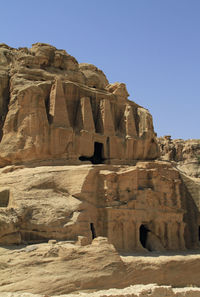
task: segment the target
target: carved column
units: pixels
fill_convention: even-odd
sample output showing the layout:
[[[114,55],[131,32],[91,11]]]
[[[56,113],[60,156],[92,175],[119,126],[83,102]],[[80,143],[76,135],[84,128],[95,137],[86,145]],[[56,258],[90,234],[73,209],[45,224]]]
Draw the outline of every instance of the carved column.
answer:
[[[171,222],[169,223],[167,223],[167,246],[170,250],[172,247],[172,230],[173,226]]]
[[[159,236],[164,247],[166,245],[165,238],[165,223],[161,221],[159,223]]]
[[[128,104],[127,103],[124,114],[125,127],[126,133],[126,137],[132,137],[137,136],[137,132],[135,123],[135,119],[134,119],[132,107]]]
[[[49,113],[53,118],[53,125],[56,127],[70,128],[70,124],[68,114],[63,87],[62,82],[61,80],[57,78],[55,82],[52,86],[50,94],[50,104]]]
[[[95,131],[95,127],[93,117],[92,110],[90,102],[90,98],[88,97],[82,97],[81,100],[81,107],[82,117],[83,125],[83,129],[92,133],[96,132]]]
[[[140,236],[140,230],[141,222],[136,222],[135,227],[135,243],[136,249],[141,249]]]
[[[180,191],[179,189],[180,183],[179,179],[178,181],[176,181],[175,189],[177,200],[176,199],[177,207],[180,208],[181,208]]]
[[[110,136],[116,135],[115,134],[115,130],[114,125],[113,118],[111,110],[110,101],[106,99],[102,99],[100,103],[100,108],[101,114],[103,125],[104,134]]]
[[[179,249],[179,223],[175,221],[171,224],[171,249]]]
[[[129,250],[130,243],[132,236],[132,230],[131,230],[129,221],[125,220],[123,223],[123,232],[122,230],[123,236],[123,242],[124,250],[127,251]]]
[[[159,227],[160,223],[159,221],[155,221],[154,227],[154,231],[156,235],[160,237],[159,231]]]
[[[179,241],[180,249],[185,249],[185,244],[184,235],[185,223],[181,222],[179,224]]]
[[[135,248],[137,247],[136,242],[136,224],[133,220],[132,222],[132,226],[133,234],[133,242],[132,247]]]

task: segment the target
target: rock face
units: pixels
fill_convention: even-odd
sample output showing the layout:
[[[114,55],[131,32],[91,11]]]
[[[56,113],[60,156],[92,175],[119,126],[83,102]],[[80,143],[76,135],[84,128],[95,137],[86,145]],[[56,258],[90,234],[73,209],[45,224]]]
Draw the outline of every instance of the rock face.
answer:
[[[178,171],[172,168],[169,164],[162,162],[141,162],[134,166],[118,166],[102,165],[60,166],[25,168],[12,166],[1,169],[0,174],[0,243],[4,244],[19,243],[35,243],[52,239],[63,240],[77,240],[78,236],[84,236],[88,243],[97,236],[105,236],[118,250],[129,251],[139,250],[143,252],[146,248],[151,251],[174,250],[181,250],[187,248],[195,248],[198,244],[198,210],[189,194],[185,190]]]
[[[36,43],[29,49],[25,48],[13,49],[1,43],[0,52],[0,134],[1,138],[0,149],[0,165],[15,164],[39,161],[53,163],[59,161],[66,164],[76,164],[86,161],[94,163],[121,164],[130,164],[139,159],[155,159],[159,153],[152,122],[152,118],[148,111],[135,103],[127,99],[128,95],[125,84],[116,83],[112,85],[109,84],[103,72],[93,65],[89,64],[78,64],[75,58],[69,55],[63,50],[58,50],[54,47],[46,44]]]
[[[126,256],[134,252],[159,252],[199,248],[200,234],[199,196],[198,188],[194,188],[192,182],[199,177],[199,167],[191,174],[187,161],[190,155],[193,161],[193,150],[198,153],[194,164],[198,164],[199,142],[191,142],[186,145],[166,138],[157,140],[153,128],[152,117],[146,109],[127,99],[129,95],[125,84],[117,82],[111,85],[102,71],[90,64],[78,64],[75,58],[65,52],[47,44],[36,43],[29,49],[25,48],[13,49],[4,44],[0,44],[0,245],[7,246],[0,248],[0,269],[5,271],[0,277],[0,292],[25,292],[55,295],[79,290],[108,288],[113,286],[121,288],[133,284],[155,282],[161,284],[183,286],[187,284],[199,285],[199,257],[177,258],[169,264],[165,258],[162,262],[144,258],[140,262],[137,257]],[[121,258],[117,251],[127,255]],[[157,160],[160,156],[159,145],[161,150],[161,160]],[[169,289],[171,295],[176,293]],[[184,174],[188,170],[190,176]],[[184,270],[185,280],[182,276]]]
[[[67,240],[76,240],[82,236],[87,243],[97,236],[105,236],[119,250],[129,251],[136,250],[166,250],[194,248],[198,245],[199,211],[190,194],[186,190],[178,172],[165,162],[157,162],[143,161],[153,159],[159,156],[159,150],[153,127],[152,118],[147,110],[127,99],[128,95],[125,84],[121,83],[109,84],[103,72],[93,65],[87,64],[78,64],[75,58],[65,52],[47,44],[36,43],[30,48],[13,49],[3,44],[0,48],[1,70],[0,90],[2,138],[0,144],[0,166],[12,165],[1,170],[0,185],[0,243],[5,244],[46,241],[50,239]],[[105,165],[71,166],[84,163]],[[36,167],[51,164],[55,167]],[[137,162],[138,158],[144,162]],[[72,165],[65,167],[65,163]],[[123,164],[122,168],[116,164]]]
[[[183,140],[181,139],[173,139],[172,140],[170,136],[164,136],[166,137],[158,138],[159,148],[160,146],[161,159],[170,161],[175,162],[176,167],[181,171],[187,175],[196,178],[200,178],[200,139]]]
[[[27,246],[18,246],[18,249],[0,247],[0,267],[1,271],[0,280],[0,296],[11,297],[29,297],[29,293],[40,294],[41,297],[58,296],[72,292],[87,290],[85,294],[89,291],[91,297],[97,294],[93,291],[112,288],[116,288],[111,296],[117,296],[118,290],[122,293],[124,291],[119,289],[132,285],[141,284],[155,284],[179,287],[191,286],[186,290],[179,289],[183,295],[176,295],[172,293],[172,289],[168,288],[168,292],[157,288],[157,292],[152,289],[152,296],[151,293],[151,286],[147,286],[149,290],[145,293],[141,291],[140,297],[183,296],[193,297],[192,291],[196,290],[194,297],[199,296],[199,289],[192,286],[200,286],[199,272],[200,258],[200,254],[186,255],[188,254],[163,256],[157,253],[152,256],[146,255],[120,256],[112,245],[108,243],[105,238],[95,238],[91,245],[83,246],[79,246],[69,242],[45,243]],[[8,296],[1,292],[10,292]],[[100,296],[107,296],[106,292]],[[173,289],[175,294],[178,289]],[[127,294],[135,293],[129,291]],[[188,295],[184,295],[188,290]],[[11,292],[17,292],[16,295]],[[127,295],[134,297],[136,295]]]
[[[161,156],[159,157],[163,160],[170,161],[173,166],[179,170],[182,179],[185,185],[187,190],[190,194],[199,210],[200,211],[200,139],[193,140],[171,139],[170,135],[160,138],[158,138],[158,142],[160,149]],[[200,217],[198,225],[200,226]],[[200,228],[199,233],[200,235]]]
[[[54,295],[54,297],[110,297],[145,297],[154,297],[156,296],[161,297],[165,296],[166,297],[199,297],[200,293],[200,288],[184,287],[186,288],[173,288],[170,286],[159,286],[155,284],[150,284],[148,285],[136,285],[127,287],[123,289],[115,289],[101,290],[90,293],[81,292],[77,293],[73,293],[65,295]],[[1,297],[52,297],[49,295],[42,295],[27,293],[7,293],[3,292],[5,293],[1,293]]]

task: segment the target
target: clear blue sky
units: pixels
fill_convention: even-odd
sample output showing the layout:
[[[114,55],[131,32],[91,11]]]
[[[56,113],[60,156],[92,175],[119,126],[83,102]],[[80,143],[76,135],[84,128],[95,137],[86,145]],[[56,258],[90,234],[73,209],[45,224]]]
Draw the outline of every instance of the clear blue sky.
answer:
[[[130,99],[149,109],[154,118],[154,127],[159,136],[172,134],[172,138],[200,138],[200,0],[56,0],[25,0],[9,0],[1,2],[0,35],[0,41],[14,47],[31,47],[31,43],[40,42],[49,43],[59,48],[64,49],[70,54],[76,57],[79,62],[91,63],[103,70],[110,82],[120,81],[126,83]]]

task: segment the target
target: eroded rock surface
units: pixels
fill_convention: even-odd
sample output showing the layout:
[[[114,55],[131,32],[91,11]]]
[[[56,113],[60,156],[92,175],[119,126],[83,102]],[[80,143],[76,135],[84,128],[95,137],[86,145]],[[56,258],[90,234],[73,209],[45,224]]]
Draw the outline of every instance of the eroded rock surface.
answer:
[[[173,139],[172,140],[170,136],[166,136],[162,138],[158,138],[161,155],[160,159],[170,161],[172,165],[178,169],[181,174],[181,177],[188,191],[192,197],[195,203],[200,211],[200,140],[198,139],[185,140],[179,139]],[[200,220],[199,223],[200,226]]]
[[[154,131],[152,118],[148,110],[127,99],[129,95],[124,83],[109,83],[104,73],[94,65],[84,63],[80,64],[65,51],[43,43],[35,43],[31,49],[23,48],[15,49],[0,43],[0,245],[0,292],[16,292],[40,294],[46,296],[64,294],[75,291],[108,289],[112,287],[123,288],[130,285],[150,282],[174,286],[199,285],[199,255],[185,255],[171,258],[168,256],[160,258],[160,252],[194,249],[199,249],[200,235],[200,204],[198,183],[199,177],[199,141],[173,141],[168,137],[157,140]],[[160,293],[181,296],[182,292],[174,291],[170,288],[158,288],[154,286],[152,290],[131,292],[132,296],[153,296]],[[142,257],[130,253],[137,252],[146,253],[150,252],[157,253],[152,257]],[[155,160],[160,156],[159,145],[161,150],[161,161]],[[183,294],[196,294],[190,290]],[[121,257],[118,252],[124,253]]]
[[[31,168],[26,168],[15,166],[6,167],[0,170],[0,243],[5,244],[28,242],[32,243],[46,241],[50,239],[69,240],[77,240],[78,236],[85,236],[89,242],[96,236],[105,236],[119,250],[129,251],[140,250],[160,251],[165,250],[183,250],[187,248],[196,248],[198,244],[198,226],[199,212],[190,195],[186,192],[178,171],[173,168],[170,164],[162,162],[138,162],[136,166],[85,165],[77,166],[51,166]]]
[[[200,178],[200,139],[183,140],[181,139],[173,139],[172,140],[170,136],[164,136],[166,137],[158,138],[158,139],[161,155],[161,159],[170,161],[175,162],[177,168],[187,175],[196,178]]]
[[[128,95],[125,84],[117,83],[110,85],[104,73],[93,65],[84,63],[80,64],[71,56],[64,51],[44,43],[35,43],[31,49],[24,48],[14,49],[2,44],[0,48],[0,136],[0,166],[38,161],[43,162],[69,164],[76,164],[86,161],[94,163],[131,164],[137,159],[155,159],[159,154],[152,122],[152,118],[149,112],[132,101],[127,99]]]
[[[125,288],[131,285],[155,283],[162,285],[177,287],[194,286],[200,286],[199,274],[200,256],[197,254],[167,255],[161,255],[157,253],[147,256],[137,254],[120,256],[112,245],[108,243],[105,238],[95,238],[91,245],[84,246],[80,246],[70,242],[43,243],[35,245],[12,247],[8,248],[0,247],[0,267],[1,271],[0,280],[0,296],[13,297],[15,296],[14,292],[20,292],[21,295],[15,295],[18,297],[26,293],[29,297],[31,293],[47,297],[55,295],[60,296],[74,292],[91,292],[90,296],[106,296],[110,293],[106,291],[98,293],[98,290],[103,290],[113,288],[119,288],[111,291],[113,296],[123,296],[123,293],[130,294],[142,294],[138,296],[159,296],[163,296],[159,294],[167,292],[171,294],[165,296],[174,296],[175,292],[171,287],[160,289],[159,293],[159,287],[148,285],[147,287],[139,285],[131,289]],[[191,287],[186,290],[182,289],[183,293],[187,291],[191,292],[196,289]],[[2,292],[10,292],[8,296]],[[199,293],[199,288],[195,290]],[[193,295],[185,295],[189,297]]]

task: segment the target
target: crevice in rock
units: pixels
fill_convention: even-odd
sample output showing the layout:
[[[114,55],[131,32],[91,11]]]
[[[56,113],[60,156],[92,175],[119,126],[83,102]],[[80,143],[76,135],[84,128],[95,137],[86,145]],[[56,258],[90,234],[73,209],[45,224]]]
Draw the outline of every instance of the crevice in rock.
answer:
[[[45,100],[45,106],[47,118],[49,124],[52,124],[53,120],[53,118],[51,114],[50,113],[50,94]]]
[[[5,86],[2,92],[2,94],[0,94],[0,142],[1,142],[3,135],[3,128],[6,117],[8,112],[8,108],[10,100],[10,80],[8,76],[8,81],[7,86]]]
[[[200,242],[200,225],[198,228],[198,238]]]
[[[92,239],[96,238],[97,236],[96,235],[95,226],[94,228],[94,223],[90,223],[90,228],[92,235]]]

